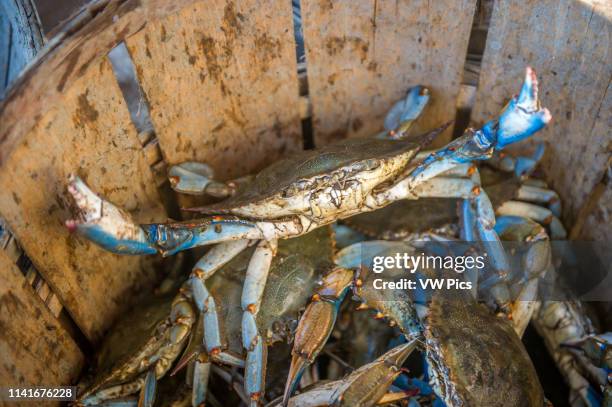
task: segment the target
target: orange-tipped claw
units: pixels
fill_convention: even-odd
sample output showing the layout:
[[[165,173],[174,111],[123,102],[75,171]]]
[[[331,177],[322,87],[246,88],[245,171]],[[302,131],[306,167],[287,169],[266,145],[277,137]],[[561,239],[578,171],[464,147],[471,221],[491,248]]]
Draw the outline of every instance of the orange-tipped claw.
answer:
[[[346,293],[353,283],[354,272],[348,269],[337,267],[323,277],[322,285],[313,296],[313,300],[308,306],[299,321],[295,336],[293,350],[293,356],[283,398],[283,406],[287,405],[289,398],[295,389],[305,368],[315,359],[327,341],[331,333],[337,317],[338,309]]]

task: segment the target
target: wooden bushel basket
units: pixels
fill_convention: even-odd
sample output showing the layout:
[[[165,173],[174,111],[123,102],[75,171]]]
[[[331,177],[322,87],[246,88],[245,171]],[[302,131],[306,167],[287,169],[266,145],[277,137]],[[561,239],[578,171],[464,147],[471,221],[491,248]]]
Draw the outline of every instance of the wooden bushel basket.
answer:
[[[17,386],[73,384],[78,380],[91,344],[96,345],[112,323],[143,292],[152,287],[159,277],[157,256],[133,257],[112,255],[67,231],[63,223],[70,215],[65,182],[69,173],[77,173],[95,190],[143,222],[162,221],[175,215],[176,199],[162,184],[167,166],[187,160],[207,161],[224,180],[255,171],[284,155],[303,148],[302,122],[309,119],[316,147],[343,137],[369,135],[381,129],[385,111],[414,83],[432,88],[432,103],[423,126],[430,128],[455,118],[476,0],[430,1],[301,0],[306,53],[307,84],[298,76],[291,2],[267,0],[223,1],[155,0],[102,0],[92,3],[65,26],[15,84],[0,108],[0,216],[4,231],[0,253],[0,384]],[[610,224],[612,192],[607,176],[610,164],[612,112],[612,3],[604,0],[497,0],[493,10],[471,116],[475,126],[496,115],[509,96],[516,92],[526,65],[533,66],[539,74],[542,103],[551,110],[554,121],[534,138],[546,142],[547,152],[542,165],[547,181],[561,195],[564,207],[563,219],[575,239],[612,241]],[[109,51],[124,42],[134,65],[143,99],[149,111],[153,131],[143,132],[134,123],[108,56]]]

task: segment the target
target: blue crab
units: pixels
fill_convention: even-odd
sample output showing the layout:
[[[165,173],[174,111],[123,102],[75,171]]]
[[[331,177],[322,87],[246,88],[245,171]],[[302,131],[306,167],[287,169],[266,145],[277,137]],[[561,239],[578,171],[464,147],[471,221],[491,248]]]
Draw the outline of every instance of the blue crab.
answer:
[[[363,304],[359,308],[371,308],[397,325],[409,341],[420,338],[428,364],[431,384],[436,392],[448,406],[483,405],[492,406],[516,405],[541,407],[544,403],[544,397],[534,368],[519,338],[508,320],[494,316],[488,309],[461,291],[454,293],[433,293],[429,301],[424,301],[422,296],[411,290],[377,289],[373,283],[380,275],[372,273],[373,259],[378,256],[394,256],[398,253],[417,254],[417,249],[407,242],[370,241],[350,246],[340,251],[336,258],[337,267],[324,278],[299,322],[295,338],[291,366],[285,392],[284,403],[291,405],[290,396],[294,391],[306,366],[313,362],[325,344],[335,323],[339,306],[349,291]],[[385,281],[397,281],[407,275],[400,269],[386,269]],[[419,273],[431,276],[436,270],[420,269]]]
[[[201,406],[207,395],[207,385],[212,363],[244,368],[244,357],[241,336],[241,318],[240,295],[249,261],[256,248],[252,245],[221,267],[207,282],[209,296],[199,305],[193,291],[199,274],[195,271],[190,280],[182,284],[177,295],[152,296],[147,303],[140,304],[117,324],[106,339],[98,355],[98,378],[79,395],[79,404],[90,405],[126,396],[140,391],[144,406],[152,405],[155,395],[156,381],[170,372],[174,373],[193,361],[193,388],[192,405]],[[334,246],[332,233],[329,227],[323,227],[298,238],[280,242],[277,255],[272,262],[267,286],[264,291],[256,323],[266,345],[290,339],[300,311],[305,305],[321,273],[331,266]],[[259,376],[251,380],[263,381],[267,370],[263,367]],[[207,253],[200,262],[211,260],[218,252]],[[172,371],[170,370],[182,351],[183,356]],[[293,292],[293,286],[302,286],[305,291]],[[199,313],[200,307],[206,307],[207,313]],[[266,361],[263,354],[260,364],[265,367]]]
[[[142,391],[143,406],[152,405],[155,379],[164,376],[170,369],[174,361],[180,354],[186,345],[196,314],[189,298],[182,291],[174,297],[170,295],[151,298],[117,323],[103,344],[97,356],[99,375],[79,394],[78,405],[96,405],[108,400],[126,396],[144,389],[150,391]],[[170,308],[172,312],[168,315]]]
[[[489,199],[474,182],[436,176],[472,161],[488,159],[496,151],[528,137],[546,125],[551,119],[550,113],[539,105],[537,81],[534,71],[528,68],[519,96],[511,100],[499,117],[478,130],[471,129],[462,136],[418,163],[413,162],[419,150],[438,134],[444,127],[417,138],[406,138],[403,131],[393,133],[393,139],[380,137],[351,139],[316,150],[306,151],[273,164],[248,181],[225,189],[231,196],[221,203],[195,209],[207,217],[189,222],[137,225],[126,212],[97,196],[77,176],[71,176],[68,188],[78,208],[76,219],[67,221],[66,226],[110,251],[121,254],[155,254],[169,255],[197,246],[217,244],[195,268],[191,289],[196,303],[205,320],[212,318],[214,307],[206,306],[210,296],[204,281],[220,267],[255,241],[257,246],[248,266],[241,300],[243,344],[247,350],[245,384],[246,391],[255,405],[263,392],[261,374],[265,344],[255,324],[267,276],[280,239],[293,238],[340,219],[381,208],[399,200],[435,196],[469,198],[474,210],[474,228],[479,238],[499,260],[495,264],[499,272],[490,281],[496,302],[504,309],[509,299],[500,283],[506,278],[506,264],[499,239],[493,229],[495,220]],[[210,180],[195,163],[176,167],[185,172],[178,178],[170,178],[178,190],[206,193],[209,189]],[[418,111],[399,117],[398,129],[406,129]],[[417,97],[428,98],[428,93],[416,88]]]

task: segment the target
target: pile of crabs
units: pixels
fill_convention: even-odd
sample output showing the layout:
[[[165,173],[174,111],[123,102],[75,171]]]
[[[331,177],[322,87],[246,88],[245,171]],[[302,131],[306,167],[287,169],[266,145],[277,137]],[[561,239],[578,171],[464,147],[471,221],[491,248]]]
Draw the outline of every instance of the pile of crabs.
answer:
[[[612,402],[609,378],[611,358],[609,334],[596,334],[579,301],[548,301],[537,298],[538,281],[552,271],[550,240],[565,239],[558,196],[543,181],[530,177],[543,152],[539,147],[532,156],[510,156],[499,151],[534,134],[551,120],[550,112],[539,105],[536,75],[529,67],[519,95],[511,100],[499,116],[479,129],[470,129],[441,149],[426,152],[427,146],[446,126],[418,136],[409,131],[431,98],[425,87],[413,87],[390,111],[385,120],[386,131],[373,137],[349,139],[282,159],[254,176],[227,183],[215,181],[208,165],[188,161],[169,169],[170,184],[179,193],[206,195],[222,198],[218,203],[193,209],[203,217],[184,222],[137,225],[128,214],[95,194],[77,177],[71,176],[68,189],[76,204],[76,218],[66,222],[68,228],[114,253],[128,255],[161,254],[165,256],[199,246],[210,246],[186,278],[176,274],[114,326],[100,349],[94,373],[81,384],[78,405],[187,405],[370,406],[374,405],[447,406],[544,406],[547,402],[535,370],[521,339],[528,323],[534,324],[570,388],[570,404],[594,406]],[[458,276],[473,283],[472,289],[448,295],[401,290],[376,290],[371,260],[377,256],[421,252],[424,242],[433,242],[443,250],[459,247],[458,242],[471,242],[468,250],[486,250],[491,265],[485,274],[473,269]],[[509,242],[531,242],[521,255],[520,268],[511,268],[506,248]],[[440,271],[422,268],[418,275],[426,276]]]

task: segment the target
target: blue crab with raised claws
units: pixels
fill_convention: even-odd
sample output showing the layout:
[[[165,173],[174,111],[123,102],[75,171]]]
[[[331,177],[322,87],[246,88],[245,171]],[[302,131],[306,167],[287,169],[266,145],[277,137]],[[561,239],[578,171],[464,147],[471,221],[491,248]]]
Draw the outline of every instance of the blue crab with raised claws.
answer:
[[[265,344],[255,323],[271,262],[277,247],[277,240],[296,237],[334,221],[381,208],[399,200],[434,196],[469,199],[474,219],[473,229],[488,251],[495,254],[497,274],[488,281],[498,305],[504,310],[508,301],[508,294],[500,283],[507,277],[507,265],[499,239],[494,230],[495,218],[489,199],[473,180],[439,177],[438,175],[475,160],[484,160],[510,144],[523,140],[545,126],[552,119],[548,110],[540,107],[535,72],[527,67],[525,80],[519,95],[510,101],[499,117],[477,130],[470,129],[461,137],[421,161],[414,160],[419,150],[443,130],[444,126],[421,137],[404,137],[404,130],[421,110],[398,116],[400,132],[386,138],[381,137],[350,139],[315,150],[305,151],[277,162],[259,173],[250,181],[238,184],[237,188],[226,188],[231,197],[221,203],[196,209],[208,217],[186,222],[137,225],[126,212],[97,196],[77,176],[70,176],[68,188],[78,208],[76,219],[67,221],[65,225],[110,251],[121,254],[172,254],[197,246],[217,244],[195,267],[191,282],[194,300],[205,318],[211,318],[212,307],[206,305],[210,296],[204,281],[220,267],[247,247],[253,240],[258,242],[247,271],[241,300],[243,344],[247,351],[245,381],[246,391],[256,406],[263,390],[260,378]],[[206,193],[210,179],[192,165],[181,166],[186,172],[172,183],[177,189]],[[414,97],[429,98],[429,94],[417,86],[407,97]]]

